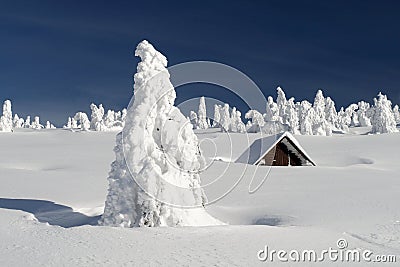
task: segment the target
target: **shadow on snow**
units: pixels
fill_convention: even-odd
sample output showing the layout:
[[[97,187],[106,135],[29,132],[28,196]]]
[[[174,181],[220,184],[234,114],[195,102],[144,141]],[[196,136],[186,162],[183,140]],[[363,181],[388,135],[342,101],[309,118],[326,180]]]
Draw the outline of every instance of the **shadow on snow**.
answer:
[[[75,211],[70,207],[54,203],[54,202],[45,200],[27,199],[14,199],[0,198],[0,208],[24,211],[33,214],[38,221],[43,223],[47,223],[51,225],[55,225],[67,228],[85,225],[97,225],[98,220],[100,219],[100,215],[91,217],[81,213]]]

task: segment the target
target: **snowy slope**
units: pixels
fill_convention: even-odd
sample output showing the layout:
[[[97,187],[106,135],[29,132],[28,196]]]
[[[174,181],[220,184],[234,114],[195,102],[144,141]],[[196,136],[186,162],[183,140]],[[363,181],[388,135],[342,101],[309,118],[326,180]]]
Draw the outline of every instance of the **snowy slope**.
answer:
[[[400,255],[400,210],[398,206],[400,195],[399,155],[395,150],[400,141],[400,134],[364,135],[336,135],[332,137],[296,136],[301,145],[317,163],[316,167],[256,167],[234,162],[253,140],[260,136],[256,134],[228,134],[209,129],[197,132],[205,158],[209,165],[201,176],[210,204],[207,209],[214,217],[231,225],[213,227],[155,228],[125,229],[95,226],[96,221],[103,209],[108,186],[106,177],[114,156],[112,150],[115,143],[115,133],[103,132],[74,133],[66,130],[20,131],[12,133],[0,133],[0,222],[0,266],[15,266],[62,265],[73,266],[110,265],[114,266],[127,265],[174,266],[178,265],[205,266],[235,266],[270,265],[257,259],[257,252],[266,245],[273,249],[326,249],[335,245],[338,238],[346,238],[350,248],[370,249],[375,253]],[[256,188],[265,179],[264,183],[253,193],[248,193]],[[305,263],[298,266],[309,266]]]

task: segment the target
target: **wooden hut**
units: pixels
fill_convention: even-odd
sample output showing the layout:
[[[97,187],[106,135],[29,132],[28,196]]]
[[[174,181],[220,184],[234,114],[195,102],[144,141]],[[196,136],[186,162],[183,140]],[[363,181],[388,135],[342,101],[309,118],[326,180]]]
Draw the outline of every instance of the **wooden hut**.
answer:
[[[255,140],[250,146],[239,158],[236,162],[258,165],[275,166],[315,166],[315,163],[300,145],[298,141],[289,132],[285,132],[275,135],[269,136]]]

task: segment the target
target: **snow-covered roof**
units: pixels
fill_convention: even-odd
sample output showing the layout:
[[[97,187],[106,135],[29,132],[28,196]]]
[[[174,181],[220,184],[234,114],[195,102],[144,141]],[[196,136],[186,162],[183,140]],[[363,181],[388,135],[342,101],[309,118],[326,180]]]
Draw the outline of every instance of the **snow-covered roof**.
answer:
[[[288,132],[285,132],[274,135],[266,136],[267,137],[260,138],[254,141],[249,147],[235,162],[241,163],[252,164],[256,164],[273,148],[280,142],[287,138],[290,142],[284,142],[290,151],[295,154],[301,159],[303,159],[307,161],[311,164],[315,166],[316,165],[311,158],[301,146],[297,140],[295,139],[293,135]]]

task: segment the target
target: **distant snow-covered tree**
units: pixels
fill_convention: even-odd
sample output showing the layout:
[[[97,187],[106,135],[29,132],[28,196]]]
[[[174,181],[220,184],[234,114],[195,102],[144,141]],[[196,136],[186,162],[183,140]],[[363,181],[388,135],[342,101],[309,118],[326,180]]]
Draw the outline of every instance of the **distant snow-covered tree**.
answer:
[[[300,103],[299,108],[299,115],[300,129],[300,133],[303,135],[312,135],[313,131],[312,127],[314,118],[313,119],[314,114],[314,110],[312,110],[312,106],[311,103],[306,100],[304,100]]]
[[[127,109],[125,108],[124,108],[121,113],[121,121],[123,126],[124,126],[127,113]]]
[[[44,127],[44,126],[40,124],[40,118],[39,116],[35,116],[34,119],[34,120],[31,125],[30,128],[35,129],[43,129]]]
[[[285,117],[286,124],[288,125],[289,129],[290,132],[294,134],[298,134],[300,133],[299,128],[299,120],[298,113],[296,109],[296,106],[294,102],[294,98],[293,97],[289,99],[286,104]]]
[[[315,112],[315,117],[316,115],[317,120],[321,120],[325,119],[325,110],[326,106],[325,101],[322,90],[318,90],[314,99],[313,107]]]
[[[333,128],[337,123],[338,116],[335,106],[335,102],[329,97],[328,96],[325,100],[325,118],[328,124],[329,123]]]
[[[358,121],[358,117],[356,120],[354,113],[355,115],[357,108],[358,110],[358,105],[353,103],[354,104],[350,104],[345,110],[342,106],[338,113],[338,117],[337,121],[336,128],[346,132],[350,126],[354,126],[355,123],[356,125]]]
[[[214,106],[214,114],[212,127],[215,128],[219,128],[220,126],[220,119],[221,121],[220,112],[221,106],[216,104]]]
[[[103,119],[104,115],[104,109],[101,103],[98,107],[93,103],[90,105],[91,111],[91,124],[90,129],[96,131],[103,131],[107,130],[107,128],[104,123]]]
[[[71,117],[68,117],[67,124],[62,127],[66,129],[71,129],[72,127],[72,121]]]
[[[233,132],[243,133],[246,132],[246,127],[241,118],[241,112],[235,109],[237,108],[235,107],[234,106],[231,112],[231,120],[230,131]]]
[[[245,118],[251,120],[251,127],[246,130],[249,132],[253,132],[253,133],[262,131],[263,128],[265,124],[264,118],[262,114],[256,110],[250,110],[245,114]]]
[[[266,111],[266,112],[264,115],[264,120],[267,121],[280,121],[281,119],[279,115],[279,109],[277,104],[276,104],[271,96],[269,96],[267,100]]]
[[[193,129],[197,129],[198,127],[198,120],[197,113],[193,111],[190,111],[189,117],[190,121],[193,126]]]
[[[398,126],[400,123],[400,117],[399,106],[397,105],[395,105],[393,109],[393,112],[396,123]]]
[[[304,120],[302,121],[301,128],[301,133],[304,135],[314,135],[314,133],[318,132],[318,129],[314,130],[315,118],[316,117],[315,110],[311,107],[306,113]]]
[[[231,132],[237,132],[237,130],[236,123],[234,123],[236,120],[236,107],[233,107],[231,111],[230,119],[230,123],[229,130]]]
[[[13,124],[13,128],[23,128],[24,126],[24,120],[23,118],[19,118],[18,114],[16,114],[14,115]]]
[[[227,132],[229,131],[231,122],[229,110],[229,104],[226,104],[226,102],[220,111],[220,122],[221,130]]]
[[[203,95],[200,99],[199,107],[198,112],[198,128],[201,129],[208,129],[209,125],[208,121],[207,120],[207,116],[205,100],[204,96]]]
[[[351,123],[351,119],[349,120],[348,116],[343,107],[341,107],[338,113],[337,123],[336,124],[336,128],[345,132],[349,131],[348,130],[348,126],[350,121]]]
[[[115,114],[114,110],[108,110],[104,118],[103,122],[106,128],[110,129],[110,128],[114,127],[115,119]]]
[[[359,124],[362,128],[363,127],[371,126],[371,122],[369,117],[367,116],[367,112],[368,112],[370,108],[370,104],[366,102],[362,101],[361,100],[358,104],[358,108],[357,113]]]
[[[358,109],[358,105],[353,103],[354,104],[350,104],[345,110],[346,116],[346,124],[349,126],[357,126],[358,122],[358,118],[356,116],[356,110]]]
[[[372,129],[372,133],[388,133],[397,132],[396,125],[395,117],[392,108],[392,104],[390,100],[388,100],[386,95],[383,95],[380,91],[377,98],[374,98],[373,114],[371,119]]]
[[[24,125],[25,128],[30,128],[31,126],[31,117],[28,115],[25,120]]]
[[[277,116],[278,115],[283,119],[283,123],[287,123],[284,120],[286,116],[286,107],[287,101],[286,96],[284,92],[281,87],[277,87],[277,99],[276,101],[278,112]]]
[[[78,124],[76,119],[73,117],[71,119],[71,125],[72,129],[74,129],[78,128]]]
[[[46,124],[45,129],[56,129],[56,128],[50,121],[46,121]]]
[[[11,101],[9,100],[5,100],[3,104],[2,116],[0,118],[0,131],[7,132],[11,132],[13,129],[13,121],[12,114]]]
[[[74,117],[74,120],[78,122],[79,123],[78,128],[81,128],[82,131],[88,131],[90,128],[90,122],[86,113],[82,112],[77,112]],[[71,126],[72,124],[72,119],[71,121]]]

